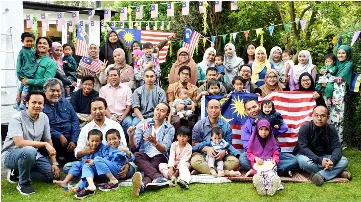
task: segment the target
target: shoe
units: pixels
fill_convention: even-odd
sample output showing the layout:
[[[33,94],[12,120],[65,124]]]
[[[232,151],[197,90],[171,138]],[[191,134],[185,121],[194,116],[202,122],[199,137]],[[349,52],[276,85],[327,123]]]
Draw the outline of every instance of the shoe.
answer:
[[[222,170],[218,170],[218,174],[217,175],[218,177],[222,177],[225,176],[225,172]]]
[[[115,184],[108,182],[110,183],[107,183],[99,187],[99,190],[107,192],[105,191],[108,191],[115,190],[119,188],[119,183],[115,183]]]
[[[273,196],[280,187],[281,183],[281,180],[279,176],[274,176],[271,180],[271,185],[269,189],[267,191],[267,195],[272,196]]]
[[[133,186],[132,195],[134,197],[139,197],[140,194],[142,189],[142,176],[140,172],[135,172],[132,178],[132,182]],[[143,189],[144,191],[144,188]]]
[[[189,184],[183,180],[179,179],[178,181],[177,179],[177,183],[179,187],[183,190],[185,189],[189,189]]]
[[[352,180],[352,176],[350,172],[348,171],[342,171],[340,175],[338,175],[342,178],[345,178],[351,181]]]
[[[26,184],[22,185],[18,184],[17,186],[17,190],[21,193],[20,194],[27,196],[35,193],[34,189],[33,188],[30,184],[30,182],[29,182]]]
[[[16,169],[8,169],[7,174],[7,181],[10,183],[17,183],[19,180],[19,171]]]
[[[317,173],[316,174],[312,174],[311,177],[311,179],[312,183],[316,185],[317,186],[321,186],[324,182],[324,178],[321,174]]]
[[[257,174],[253,176],[253,184],[259,194],[263,196],[267,194],[267,192],[263,184],[263,180],[261,175]]]
[[[79,199],[83,199],[89,196],[94,195],[95,191],[88,190],[86,189],[82,189],[82,190],[78,192],[78,193],[74,195],[75,197],[75,198]]]
[[[169,181],[165,178],[163,177],[159,177],[155,179],[154,179],[152,183],[164,183]]]
[[[162,177],[160,177],[155,179],[151,182],[153,183],[148,183],[146,187],[146,189],[153,190],[157,190],[165,187],[169,187],[169,183],[167,179]]]

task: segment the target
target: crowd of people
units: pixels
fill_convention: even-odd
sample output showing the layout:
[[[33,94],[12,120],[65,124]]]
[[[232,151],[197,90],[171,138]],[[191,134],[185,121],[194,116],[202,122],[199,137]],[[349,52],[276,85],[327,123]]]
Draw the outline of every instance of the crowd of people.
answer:
[[[191,181],[191,174],[210,174],[215,177],[230,176],[239,176],[241,170],[246,172],[246,176],[253,176],[253,184],[260,195],[274,195],[276,191],[283,188],[279,176],[291,176],[297,168],[311,174],[311,181],[318,186],[338,176],[350,179],[352,174],[344,170],[349,162],[342,155],[342,119],[344,111],[344,95],[351,82],[352,66],[350,47],[345,45],[338,47],[337,56],[327,53],[324,65],[318,73],[309,51],[305,50],[298,51],[296,65],[293,60],[294,53],[290,50],[283,50],[277,46],[271,49],[269,57],[265,48],[252,43],[248,44],[244,57],[237,56],[235,45],[229,43],[224,46],[225,55],[217,55],[213,46],[207,49],[201,62],[197,65],[186,48],[180,48],[168,76],[169,86],[165,91],[161,87],[159,81],[162,74],[157,53],[172,36],[164,40],[154,48],[152,44],[135,42],[128,49],[116,32],[112,31],[107,34],[107,42],[101,47],[93,43],[89,44],[87,54],[94,61],[101,64],[101,68],[95,72],[82,65],[77,65],[72,55],[72,45],[56,43],[45,37],[38,37],[33,51],[34,35],[24,32],[21,38],[24,45],[17,59],[17,75],[21,83],[16,100],[18,112],[10,119],[8,133],[2,149],[3,164],[9,169],[8,181],[17,183],[17,190],[24,195],[36,193],[29,182],[33,179],[55,183],[73,192],[76,198],[82,199],[95,193],[97,188],[93,180],[105,180],[98,190],[107,191],[118,189],[120,180],[132,179],[132,195],[137,197],[144,192],[169,186],[169,180],[183,189],[188,189]],[[206,105],[207,117],[200,119],[201,96],[220,95],[228,96],[233,93],[253,93],[263,97],[275,92],[306,91],[313,93],[316,105],[312,113],[312,120],[301,127],[298,133],[298,143],[293,153],[281,152],[277,138],[288,130],[287,125],[270,100],[264,100],[261,105],[253,98],[243,104],[248,117],[241,130],[243,150],[237,150],[232,145],[232,130],[230,124],[221,117],[221,103],[217,100],[210,100]],[[59,179],[60,169],[67,174],[65,179]],[[77,178],[75,186],[69,183]],[[82,85],[76,85],[79,78]]]

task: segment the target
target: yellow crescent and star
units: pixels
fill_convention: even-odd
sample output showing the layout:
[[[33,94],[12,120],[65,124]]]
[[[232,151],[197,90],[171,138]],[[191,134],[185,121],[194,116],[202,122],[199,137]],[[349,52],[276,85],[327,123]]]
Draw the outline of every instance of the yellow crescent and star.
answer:
[[[236,113],[237,117],[240,117],[240,119],[244,118],[246,115],[244,107],[244,104],[243,99],[238,98],[240,97],[236,97],[231,100],[232,104],[231,103],[232,108],[231,109],[233,110],[233,114]],[[220,116],[227,122],[229,122],[233,120],[235,118],[228,119],[221,114]],[[229,98],[224,98],[220,100],[221,107]]]

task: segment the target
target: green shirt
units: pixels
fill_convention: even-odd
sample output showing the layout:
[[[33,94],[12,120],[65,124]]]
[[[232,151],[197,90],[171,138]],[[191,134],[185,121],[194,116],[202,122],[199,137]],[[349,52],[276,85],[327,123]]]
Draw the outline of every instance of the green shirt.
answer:
[[[27,48],[23,46],[18,55],[16,66],[17,77],[21,80],[21,77],[27,78],[29,79],[34,78],[34,75],[36,71],[37,66],[36,62],[35,53],[31,48]]]
[[[337,66],[334,65],[330,66],[325,66],[327,65],[323,66],[320,70],[320,72],[324,70],[325,70],[331,74],[331,75],[335,76],[337,72]]]
[[[31,90],[43,90],[43,86],[47,79],[52,78],[54,78],[56,73],[57,67],[56,62],[49,57],[49,55],[44,55],[46,56],[41,56],[37,61],[38,66],[33,79],[28,79],[28,85],[32,86],[31,87]]]

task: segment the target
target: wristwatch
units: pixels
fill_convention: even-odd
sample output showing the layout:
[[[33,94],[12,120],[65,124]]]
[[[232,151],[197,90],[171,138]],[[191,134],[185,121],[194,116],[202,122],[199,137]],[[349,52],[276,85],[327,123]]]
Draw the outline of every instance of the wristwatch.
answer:
[[[59,163],[57,162],[53,162],[52,165],[59,166]]]

